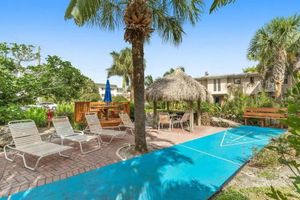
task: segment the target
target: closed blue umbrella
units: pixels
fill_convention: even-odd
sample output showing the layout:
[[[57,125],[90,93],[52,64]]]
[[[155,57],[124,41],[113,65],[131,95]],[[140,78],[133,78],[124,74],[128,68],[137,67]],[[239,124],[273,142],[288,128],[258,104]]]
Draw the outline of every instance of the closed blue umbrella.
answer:
[[[107,80],[105,90],[104,102],[108,103],[107,104],[111,102],[112,102],[112,98],[111,93],[110,83],[109,80]]]

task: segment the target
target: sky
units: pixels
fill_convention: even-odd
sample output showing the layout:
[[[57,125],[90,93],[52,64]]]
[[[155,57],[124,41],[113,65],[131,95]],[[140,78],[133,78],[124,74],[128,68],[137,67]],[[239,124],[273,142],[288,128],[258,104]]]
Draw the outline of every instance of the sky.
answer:
[[[194,77],[202,77],[206,71],[211,75],[241,73],[242,69],[253,65],[254,63],[247,60],[246,54],[251,39],[257,30],[275,17],[282,17],[300,14],[300,0],[238,0],[233,4],[220,9],[210,15],[208,11],[212,0],[204,0],[205,5],[199,22],[194,26],[184,25],[185,34],[182,43],[178,46],[164,42],[156,33],[152,34],[150,43],[145,45],[146,70],[144,75],[151,75],[155,78],[160,77],[172,67],[183,66],[188,74]],[[64,12],[70,0],[0,0],[0,42],[32,44],[41,47],[41,53],[44,60],[49,55],[58,55],[63,59],[69,61],[85,75],[98,83],[105,83],[107,75],[106,69],[110,67],[112,60],[110,53],[131,46],[123,40],[124,26],[113,32],[104,31],[96,27],[78,27],[72,20],[64,21]],[[121,86],[122,80],[118,77],[110,78],[111,83]]]

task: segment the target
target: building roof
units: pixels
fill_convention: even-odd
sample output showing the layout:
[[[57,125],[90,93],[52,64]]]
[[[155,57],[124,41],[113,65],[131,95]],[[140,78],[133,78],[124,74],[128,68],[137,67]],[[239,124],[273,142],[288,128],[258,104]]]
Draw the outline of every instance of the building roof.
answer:
[[[211,75],[194,78],[197,80],[203,80],[212,79],[227,78],[238,78],[253,77],[257,77],[261,75],[258,73],[243,73],[239,74],[233,74],[217,75]]]

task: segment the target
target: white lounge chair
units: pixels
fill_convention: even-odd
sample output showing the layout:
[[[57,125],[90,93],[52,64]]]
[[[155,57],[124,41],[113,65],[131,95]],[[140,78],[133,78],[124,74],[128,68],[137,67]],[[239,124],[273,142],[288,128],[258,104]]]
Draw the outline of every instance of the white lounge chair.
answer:
[[[18,156],[22,157],[25,168],[27,168],[34,171],[37,167],[41,159],[46,156],[52,155],[57,153],[61,156],[68,157],[60,152],[73,148],[72,147],[60,145],[48,142],[43,142],[34,121],[30,120],[19,120],[17,121],[12,121],[8,123],[8,124],[13,140],[11,144],[5,146],[4,149],[5,158],[10,161],[14,161],[15,157]],[[38,157],[36,162],[33,167],[28,166],[25,155],[28,154]],[[14,157],[9,159],[7,149],[11,149],[11,150],[15,151]]]
[[[94,135],[85,135],[83,131],[74,130],[71,125],[68,118],[64,116],[60,116],[62,117],[54,117],[52,120],[56,133],[56,134],[52,136],[57,137],[58,137],[61,139],[61,143],[63,146],[64,140],[74,141],[73,142],[79,143],[80,149],[82,154],[86,154],[94,151],[99,149],[101,147],[101,143],[99,137]],[[91,141],[92,140],[96,140],[98,144],[96,148],[89,151],[84,151],[82,145],[83,143]]]
[[[133,134],[134,134],[134,128],[135,128],[134,124],[131,120],[128,114],[123,112],[121,112],[120,111],[119,116],[121,120],[122,124],[121,126],[125,127],[128,130]]]
[[[100,139],[102,143],[110,144],[113,140],[114,138],[118,137],[122,137],[126,135],[126,131],[103,129],[99,121],[99,119],[96,112],[89,112],[84,114],[86,115],[85,116],[87,124],[88,124],[87,129],[90,133],[99,135]],[[100,137],[103,136],[109,136],[110,138],[109,142],[103,142],[103,139]],[[110,127],[113,128],[120,128],[118,127]]]
[[[184,128],[184,125],[185,123],[189,126],[188,120],[190,119],[190,114],[189,112],[185,112],[183,116],[179,119],[172,120],[172,127],[173,129],[174,125],[179,124],[180,124],[180,125],[183,131]]]
[[[119,114],[120,120],[121,118],[122,125],[119,126],[124,127],[132,133],[130,134],[134,134],[135,125],[134,124],[131,120],[128,114],[123,112],[120,112]],[[146,126],[146,132],[150,131],[152,127],[148,126]]]

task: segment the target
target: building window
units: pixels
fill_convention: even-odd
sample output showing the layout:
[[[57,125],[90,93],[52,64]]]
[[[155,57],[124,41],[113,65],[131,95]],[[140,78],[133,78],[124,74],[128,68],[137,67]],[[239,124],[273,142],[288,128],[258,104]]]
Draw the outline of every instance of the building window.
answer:
[[[254,82],[254,77],[250,77],[250,83],[253,84]]]
[[[214,91],[221,91],[221,80],[219,79],[215,79],[213,80],[214,82]]]
[[[218,81],[218,91],[221,91],[221,82],[219,78]]]
[[[214,91],[217,91],[217,81],[218,80],[214,79]]]
[[[241,79],[234,79],[234,84],[241,84]]]
[[[284,84],[288,84],[288,77],[286,75],[284,79]]]

